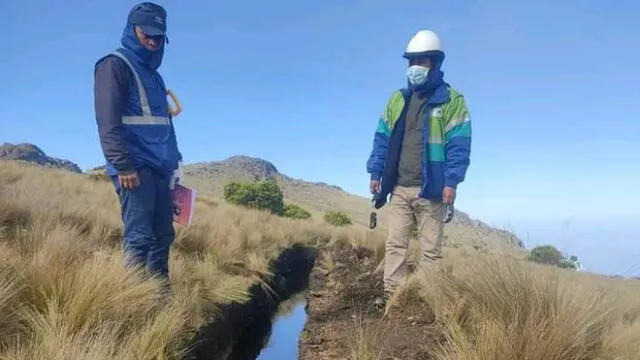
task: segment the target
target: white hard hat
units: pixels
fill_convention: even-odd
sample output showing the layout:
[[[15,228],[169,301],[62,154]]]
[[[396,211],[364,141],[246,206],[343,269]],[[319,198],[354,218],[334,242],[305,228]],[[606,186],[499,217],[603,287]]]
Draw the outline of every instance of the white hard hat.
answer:
[[[443,56],[440,40],[436,33],[430,30],[420,30],[411,38],[407,45],[404,55],[406,59],[417,56],[434,55]]]

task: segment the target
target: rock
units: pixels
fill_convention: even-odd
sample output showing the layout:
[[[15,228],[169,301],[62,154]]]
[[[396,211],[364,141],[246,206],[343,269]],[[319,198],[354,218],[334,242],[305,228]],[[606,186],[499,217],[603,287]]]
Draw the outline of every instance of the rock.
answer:
[[[214,175],[226,173],[233,173],[245,176],[255,181],[260,181],[276,177],[280,174],[276,167],[270,162],[262,159],[241,155],[233,156],[221,161],[204,162],[200,163],[190,164],[184,168],[185,174],[198,176],[207,175]]]
[[[47,167],[67,170],[76,173],[82,173],[80,167],[74,163],[68,160],[50,157],[45,154],[40,148],[32,144],[26,143],[15,144],[5,143],[0,146],[0,160],[5,160],[22,161]]]

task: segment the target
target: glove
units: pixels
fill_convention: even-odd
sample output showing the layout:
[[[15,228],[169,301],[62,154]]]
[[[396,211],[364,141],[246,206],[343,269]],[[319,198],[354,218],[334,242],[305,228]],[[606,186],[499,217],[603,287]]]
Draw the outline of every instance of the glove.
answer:
[[[178,168],[174,170],[171,177],[169,186],[172,191],[175,187],[175,185],[180,183],[182,178],[182,162],[178,162]]]

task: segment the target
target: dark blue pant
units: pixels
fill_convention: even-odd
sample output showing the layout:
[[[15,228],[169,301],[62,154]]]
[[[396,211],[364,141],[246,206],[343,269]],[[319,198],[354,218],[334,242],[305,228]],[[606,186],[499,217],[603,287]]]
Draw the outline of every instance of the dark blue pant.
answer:
[[[121,213],[124,226],[124,250],[129,264],[146,267],[154,274],[168,280],[168,261],[170,247],[175,237],[171,196],[171,192],[169,188],[169,176],[163,176],[146,167],[138,169],[140,185],[132,190],[125,189],[120,186],[117,176],[112,178],[121,204]]]

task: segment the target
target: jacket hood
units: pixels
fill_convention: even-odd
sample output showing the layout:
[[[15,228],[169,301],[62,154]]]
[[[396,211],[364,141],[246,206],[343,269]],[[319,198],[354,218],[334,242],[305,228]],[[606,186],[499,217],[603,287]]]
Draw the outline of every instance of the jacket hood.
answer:
[[[132,52],[137,57],[139,61],[155,70],[159,68],[162,62],[164,53],[165,45],[164,40],[159,49],[154,52],[147,50],[139,41],[135,34],[134,24],[128,22],[123,31],[121,42],[122,46]]]
[[[407,87],[413,91],[429,94],[435,91],[443,85],[445,84],[444,77],[444,73],[441,69],[445,56],[444,52],[437,50],[439,51],[429,51],[418,55],[421,56],[427,56],[431,59],[432,66],[429,72],[426,80],[423,84],[416,86],[407,81]],[[404,57],[409,59],[412,58],[406,55]]]

